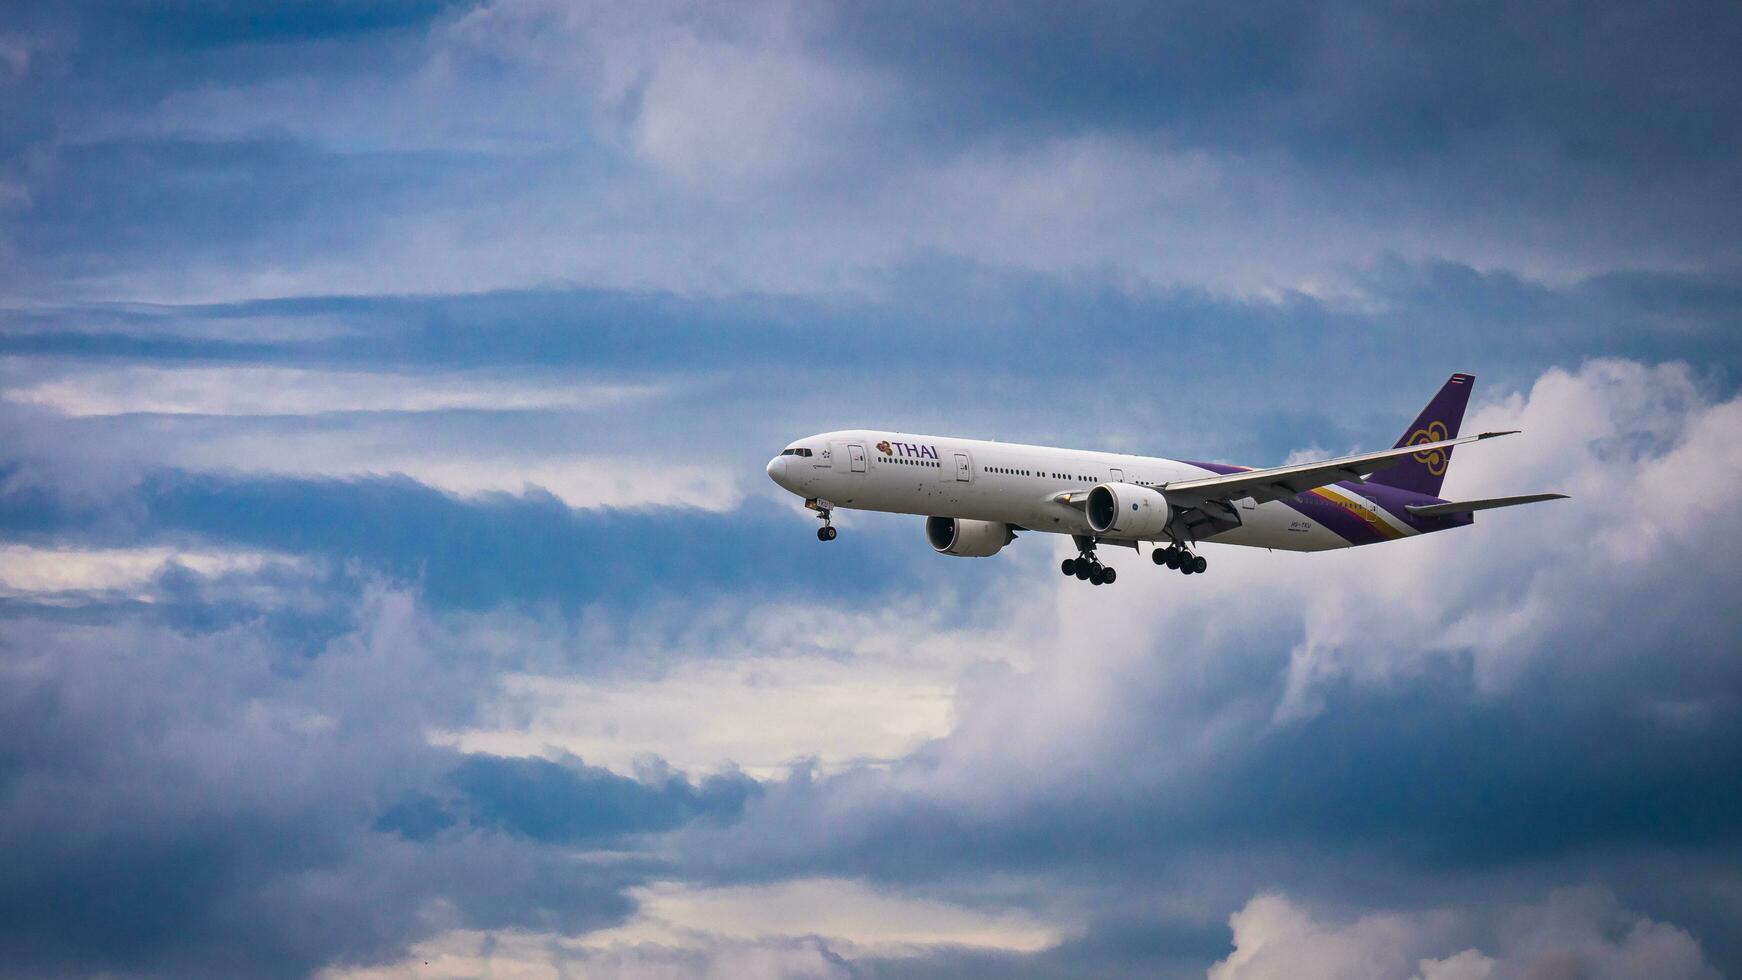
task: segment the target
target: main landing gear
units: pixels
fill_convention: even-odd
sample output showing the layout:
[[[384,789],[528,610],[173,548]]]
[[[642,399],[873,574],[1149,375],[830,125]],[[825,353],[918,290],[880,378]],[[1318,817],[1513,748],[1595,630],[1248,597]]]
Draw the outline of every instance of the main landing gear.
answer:
[[[1207,561],[1204,557],[1195,555],[1175,543],[1164,549],[1157,549],[1151,554],[1156,565],[1164,565],[1169,568],[1177,570],[1185,574],[1201,574],[1207,570]]]
[[[1081,580],[1088,581],[1095,585],[1111,584],[1116,580],[1117,574],[1115,569],[1102,565],[1092,553],[1087,553],[1078,557],[1064,560],[1061,565],[1061,571],[1067,576],[1074,576]]]
[[[1097,586],[1112,583],[1117,579],[1117,574],[1115,569],[1102,565],[1095,553],[1096,543],[1093,537],[1082,535],[1073,535],[1073,540],[1079,550],[1077,558],[1065,559],[1061,565],[1061,571],[1067,576],[1074,576],[1080,580],[1088,581]]]

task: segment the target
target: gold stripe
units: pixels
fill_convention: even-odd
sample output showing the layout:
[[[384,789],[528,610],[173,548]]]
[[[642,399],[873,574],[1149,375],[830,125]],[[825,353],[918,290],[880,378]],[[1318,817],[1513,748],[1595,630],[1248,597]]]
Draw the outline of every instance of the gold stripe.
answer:
[[[1346,503],[1354,506],[1339,508],[1358,516],[1383,537],[1389,540],[1401,539],[1407,535],[1393,527],[1367,508],[1360,502],[1329,488],[1318,488],[1308,492],[1333,503]]]

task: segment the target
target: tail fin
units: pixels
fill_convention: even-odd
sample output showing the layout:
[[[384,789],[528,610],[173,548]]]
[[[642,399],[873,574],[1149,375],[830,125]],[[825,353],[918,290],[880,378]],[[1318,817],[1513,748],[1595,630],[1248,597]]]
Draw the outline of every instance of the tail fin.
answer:
[[[1394,448],[1401,448],[1413,444],[1445,440],[1457,436],[1475,378],[1466,374],[1453,374],[1398,441]],[[1415,455],[1394,466],[1368,477],[1368,481],[1438,497],[1444,476],[1448,469],[1452,450],[1445,448]]]

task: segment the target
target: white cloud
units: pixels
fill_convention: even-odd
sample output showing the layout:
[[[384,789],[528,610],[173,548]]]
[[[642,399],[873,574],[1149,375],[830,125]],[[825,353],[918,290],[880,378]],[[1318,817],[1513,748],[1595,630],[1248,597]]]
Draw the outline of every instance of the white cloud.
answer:
[[[66,486],[123,485],[141,473],[170,467],[195,472],[321,479],[356,479],[400,475],[461,497],[544,490],[573,508],[685,506],[721,513],[737,507],[744,497],[746,479],[760,490],[768,481],[754,468],[697,453],[674,455],[657,445],[576,449],[576,442],[610,441],[618,423],[594,424],[583,415],[559,421],[549,417],[524,426],[495,422],[477,428],[457,425],[436,415],[375,414],[337,418],[171,415],[113,417],[96,427],[41,414],[16,428],[15,450],[30,459],[32,479],[53,479]]]
[[[883,92],[870,76],[814,59],[797,49],[764,47],[758,50],[685,38],[675,40],[658,54],[642,93],[630,138],[640,158],[686,186],[709,192],[736,194],[768,186],[769,181],[818,170],[832,159],[844,159],[843,144],[853,140],[848,134],[883,101]]]
[[[543,489],[573,508],[682,506],[720,512],[732,510],[742,498],[736,474],[718,467],[655,456],[585,455],[554,448],[533,447],[496,449],[471,443],[445,444],[442,435],[432,433],[428,443],[408,439],[405,431],[354,427],[343,430],[283,433],[264,443],[255,432],[232,432],[191,440],[174,448],[168,461],[191,470],[324,478],[359,478],[401,475],[462,497]]]
[[[482,727],[458,733],[432,733],[432,740],[468,751],[504,755],[543,755],[559,751],[577,754],[589,763],[628,773],[640,757],[654,754],[687,771],[712,771],[733,764],[758,777],[776,777],[797,762],[813,758],[829,768],[897,759],[949,730],[951,693],[947,677],[922,677],[824,661],[759,658],[722,663],[688,662],[658,680],[589,682],[521,675],[504,678],[502,698]]]
[[[172,562],[205,576],[256,572],[269,564],[296,566],[295,558],[259,552],[226,550],[188,550],[166,547],[101,549],[48,548],[14,544],[0,544],[0,595],[20,595],[88,591],[112,591],[145,597],[144,587]]]
[[[576,450],[575,441],[608,439],[623,413],[662,394],[654,385],[585,383],[462,372],[419,375],[256,366],[128,367],[56,369],[37,358],[11,358],[0,362],[0,401],[11,403],[27,420],[16,446],[63,470],[82,465],[110,476],[139,468],[176,467],[194,471],[328,478],[358,478],[399,474],[462,497],[543,489],[575,508],[681,506],[728,511],[742,501],[741,470],[715,464],[698,454],[675,457],[651,448]],[[536,410],[554,414],[523,426],[477,429],[454,425],[431,413],[453,410],[489,412]],[[68,446],[61,419],[91,419],[104,424],[96,438],[82,433]],[[336,418],[330,413],[372,413]]]
[[[1418,964],[1419,970],[1417,980],[1488,980],[1493,974],[1495,961],[1472,948],[1441,959],[1424,959]]]
[[[398,977],[557,977],[576,969],[590,977],[639,978],[716,977],[726,980],[851,977],[853,958],[921,956],[937,946],[1032,953],[1058,945],[1072,929],[1019,910],[982,908],[890,891],[848,879],[808,878],[770,884],[708,888],[664,881],[630,890],[638,911],[624,925],[581,936],[522,932],[450,931],[418,944],[403,962],[385,968],[325,971],[327,980],[371,980]]]
[[[650,945],[621,946],[603,950],[589,948],[573,937],[516,930],[452,930],[416,944],[402,962],[371,968],[329,968],[318,975],[325,980],[381,980],[488,977],[497,980],[554,980],[579,975],[595,980],[849,980],[854,973],[820,940],[809,938],[787,942],[750,943],[719,941],[703,949]]]
[[[1608,893],[1591,890],[1557,892],[1538,904],[1509,903],[1483,908],[1402,912],[1368,912],[1348,921],[1326,921],[1277,893],[1256,896],[1230,918],[1236,949],[1208,971],[1208,980],[1383,980],[1412,976],[1417,980],[1530,980],[1552,977],[1580,977],[1592,980],[1715,980],[1718,972],[1706,963],[1699,942],[1680,928],[1624,911]],[[1474,936],[1488,939],[1491,951],[1458,947]]]
[[[1432,942],[1436,933],[1445,931],[1448,923],[1392,913],[1367,914],[1346,925],[1327,925],[1316,921],[1282,894],[1257,895],[1229,919],[1235,950],[1208,971],[1208,980],[1393,980],[1406,975],[1416,956],[1411,950]]]
[[[331,412],[427,412],[462,409],[503,411],[538,409],[590,410],[656,396],[659,389],[647,386],[563,383],[498,378],[466,373],[419,375],[256,366],[196,366],[162,367],[135,365],[116,368],[90,368],[63,372],[53,378],[9,386],[2,396],[9,402],[45,407],[72,417],[137,413],[228,415],[312,415]],[[27,377],[43,369],[41,362],[12,358],[3,365],[7,375]]]
[[[662,458],[589,457],[563,456],[530,459],[520,456],[492,456],[479,453],[460,453],[434,457],[396,456],[387,454],[368,461],[316,471],[316,475],[357,476],[399,474],[465,497],[494,492],[520,493],[530,488],[544,489],[574,508],[612,507],[633,508],[680,506],[716,512],[732,511],[743,497],[734,475],[706,465],[674,464]],[[296,469],[288,472],[305,474],[311,471]]]
[[[919,948],[942,945],[1032,952],[1058,945],[1068,930],[1018,910],[987,911],[935,899],[907,896],[847,879],[819,878],[790,880],[766,885],[705,887],[663,882],[631,891],[639,906],[637,916],[621,927],[587,936],[586,944],[596,947],[649,943],[682,947],[702,937],[750,941],[816,936],[858,955],[912,955]]]
[[[634,632],[622,644],[627,662],[666,664],[658,673],[624,673],[588,678],[531,673],[507,676],[499,697],[469,730],[431,732],[432,740],[498,756],[572,754],[624,774],[634,774],[637,760],[652,755],[690,773],[735,767],[760,777],[778,777],[796,763],[814,761],[827,770],[893,761],[951,730],[957,689],[964,675],[988,665],[1021,666],[1033,620],[1018,615],[994,631],[955,627],[935,616],[888,610],[875,613],[780,607],[756,612],[747,624],[718,630],[711,616],[691,612],[695,634],[666,638]]]

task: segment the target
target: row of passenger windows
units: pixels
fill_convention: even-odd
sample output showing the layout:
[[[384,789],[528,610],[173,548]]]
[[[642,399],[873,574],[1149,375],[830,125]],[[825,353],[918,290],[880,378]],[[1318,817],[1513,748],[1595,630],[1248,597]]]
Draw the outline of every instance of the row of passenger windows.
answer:
[[[1100,482],[1096,477],[1055,473],[1038,473],[1031,470],[1002,467],[984,467],[985,472],[1004,475],[1037,477],[1041,478],[1059,480],[1071,480],[1083,482]],[[1153,484],[1140,480],[1133,480],[1137,485],[1148,486]]]
[[[1024,469],[1004,467],[983,467],[985,472],[996,474],[1084,482],[1099,482],[1096,477],[1056,473],[1041,473]],[[941,465],[938,461],[897,457],[883,459],[883,462],[905,465],[917,465],[935,468]],[[792,455],[811,456],[811,451],[806,449],[788,449],[781,455]],[[1150,486],[1155,485],[1147,481],[1133,480],[1137,485]]]

